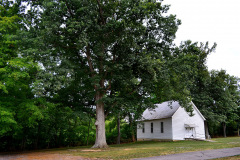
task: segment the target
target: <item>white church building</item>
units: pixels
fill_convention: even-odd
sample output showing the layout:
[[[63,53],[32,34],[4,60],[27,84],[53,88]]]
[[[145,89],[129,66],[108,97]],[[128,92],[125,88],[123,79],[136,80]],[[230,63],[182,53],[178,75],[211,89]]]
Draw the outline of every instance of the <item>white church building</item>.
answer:
[[[205,139],[205,128],[204,123],[205,119],[196,106],[192,102],[193,112],[193,117],[188,114],[183,107],[181,107],[177,101],[167,101],[169,102],[164,102],[160,104],[156,104],[156,108],[152,110],[146,109],[142,115],[142,119],[139,123],[137,129],[137,141],[154,140],[167,140],[165,141],[174,140],[197,139]]]

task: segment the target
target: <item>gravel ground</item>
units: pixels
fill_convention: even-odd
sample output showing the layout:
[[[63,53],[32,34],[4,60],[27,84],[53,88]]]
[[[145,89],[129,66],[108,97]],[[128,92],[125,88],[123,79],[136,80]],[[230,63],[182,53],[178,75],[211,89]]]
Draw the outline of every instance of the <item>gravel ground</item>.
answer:
[[[0,160],[98,160],[100,159],[95,159],[85,158],[78,156],[67,155],[63,154],[50,153],[34,152],[30,152],[32,153],[28,153],[12,154],[8,154],[0,155]]]

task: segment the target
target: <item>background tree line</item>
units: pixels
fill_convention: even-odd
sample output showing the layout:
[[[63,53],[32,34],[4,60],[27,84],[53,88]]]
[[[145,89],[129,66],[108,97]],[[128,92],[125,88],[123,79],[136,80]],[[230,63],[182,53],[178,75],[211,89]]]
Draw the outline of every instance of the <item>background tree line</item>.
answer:
[[[170,100],[177,100],[185,107],[187,111],[191,111],[191,106],[187,103],[192,100],[207,119],[209,130],[211,136],[234,135],[240,122],[238,78],[227,74],[224,70],[218,71],[208,71],[206,64],[207,56],[215,50],[216,44],[211,47],[206,43],[194,43],[190,41],[185,41],[179,46],[175,46],[173,42],[178,26],[182,23],[173,15],[166,15],[170,6],[165,6],[160,3],[132,0],[120,0],[102,1],[98,0],[84,1],[74,0],[68,1],[62,0],[16,1],[2,0],[0,4],[0,124],[0,150],[17,150],[83,145],[91,145],[95,143],[94,147],[107,147],[107,144],[136,141],[136,121],[147,107],[153,108],[155,104]]]

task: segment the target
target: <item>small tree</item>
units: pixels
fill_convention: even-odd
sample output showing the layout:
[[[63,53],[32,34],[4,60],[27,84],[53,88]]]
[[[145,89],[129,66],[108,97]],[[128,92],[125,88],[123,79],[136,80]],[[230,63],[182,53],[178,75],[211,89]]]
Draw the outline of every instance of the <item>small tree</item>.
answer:
[[[223,130],[223,136],[226,137],[226,126],[228,122],[233,121],[238,119],[237,111],[239,104],[239,97],[238,84],[238,80],[237,78],[226,73],[226,71],[222,70],[220,71],[211,71],[211,96],[213,99],[212,109],[217,116],[218,117],[218,121],[222,124]]]

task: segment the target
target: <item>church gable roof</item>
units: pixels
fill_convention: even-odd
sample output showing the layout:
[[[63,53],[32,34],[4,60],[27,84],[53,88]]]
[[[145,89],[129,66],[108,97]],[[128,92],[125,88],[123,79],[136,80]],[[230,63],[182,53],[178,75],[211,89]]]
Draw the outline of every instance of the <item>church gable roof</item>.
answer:
[[[155,109],[150,109],[152,110],[147,109],[143,112],[142,119],[143,120],[151,120],[158,119],[169,118],[173,116],[173,115],[177,110],[180,106],[178,102],[176,101],[166,101],[168,102],[164,102],[160,104],[156,104],[155,103],[156,107]]]

